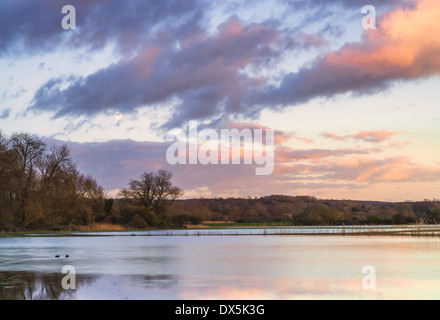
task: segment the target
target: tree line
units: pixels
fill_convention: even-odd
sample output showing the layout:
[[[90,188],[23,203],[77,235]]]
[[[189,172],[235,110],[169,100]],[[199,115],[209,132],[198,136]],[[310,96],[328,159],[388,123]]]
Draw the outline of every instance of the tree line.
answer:
[[[7,137],[0,132],[0,231],[27,230],[77,230],[82,226],[106,223],[130,229],[166,228],[184,228],[190,225],[198,225],[205,222],[274,223],[296,225],[371,225],[412,224],[417,223],[440,224],[440,201],[435,199],[416,202],[391,203],[383,202],[340,200],[324,200],[306,196],[295,197],[278,195],[256,198],[229,198],[178,200],[184,193],[180,188],[173,185],[171,173],[165,170],[154,172],[146,172],[138,179],[130,180],[126,188],[121,189],[117,199],[109,199],[104,190],[93,177],[80,173],[67,145],[49,146],[39,138],[26,133],[15,133]]]
[[[106,215],[105,206],[105,192],[91,176],[86,176],[80,173],[72,159],[69,148],[65,145],[57,146],[49,146],[39,138],[26,133],[14,133],[8,138],[0,132],[0,229],[6,230],[23,229],[61,229],[70,225],[84,225],[100,219]]]
[[[14,133],[8,137],[0,132],[0,231],[43,230],[77,230],[84,226],[89,226],[95,224],[105,224],[120,225],[125,228],[145,229],[149,227],[154,228],[169,228],[168,222],[164,215],[166,207],[171,205],[178,198],[183,195],[183,191],[172,184],[172,173],[161,169],[156,173],[145,173],[137,180],[130,180],[127,188],[122,189],[119,195],[120,199],[109,199],[104,190],[92,176],[85,175],[80,172],[72,158],[71,152],[67,145],[48,145],[41,139],[28,133]]]
[[[274,195],[265,197],[257,198],[201,199],[177,201],[167,209],[165,215],[168,221],[171,221],[174,227],[182,227],[208,221],[219,222],[260,223],[278,223],[286,225],[306,226],[343,225],[393,225],[422,223],[429,224],[440,224],[440,201],[436,199],[417,202],[405,202],[397,203],[366,201],[338,200],[327,200],[306,196],[293,196]]]

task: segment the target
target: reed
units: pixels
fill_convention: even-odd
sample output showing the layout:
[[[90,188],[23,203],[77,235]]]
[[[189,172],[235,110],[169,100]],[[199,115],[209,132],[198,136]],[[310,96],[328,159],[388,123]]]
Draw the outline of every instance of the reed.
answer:
[[[121,225],[117,225],[108,223],[95,223],[97,224],[93,224],[86,226],[81,226],[78,231],[85,232],[103,232],[122,231],[126,231],[126,228]]]
[[[365,227],[359,226],[342,226],[338,227],[334,227],[314,227],[276,228],[249,228],[237,229],[233,228],[217,229],[174,230],[167,230],[162,232],[158,231],[154,231],[145,235],[152,236],[192,236],[196,237],[211,236],[296,236],[398,236],[421,237],[440,237],[440,226],[434,226],[369,226]]]

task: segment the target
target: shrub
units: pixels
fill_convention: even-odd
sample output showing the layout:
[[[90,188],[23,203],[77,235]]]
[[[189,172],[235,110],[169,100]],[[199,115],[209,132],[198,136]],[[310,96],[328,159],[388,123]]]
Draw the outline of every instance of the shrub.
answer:
[[[145,229],[149,226],[148,225],[142,217],[138,214],[135,214],[131,220],[128,225],[130,228],[139,229]]]

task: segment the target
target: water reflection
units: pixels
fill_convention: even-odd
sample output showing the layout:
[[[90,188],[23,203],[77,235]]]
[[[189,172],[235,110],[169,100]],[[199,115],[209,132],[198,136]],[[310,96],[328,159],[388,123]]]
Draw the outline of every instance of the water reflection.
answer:
[[[176,279],[171,276],[143,276],[129,275],[125,276],[117,275],[113,276],[81,275],[76,275],[76,289],[72,290],[65,290],[62,286],[62,280],[65,274],[45,274],[25,272],[0,272],[0,300],[68,300],[87,299],[91,300],[114,299],[141,299],[148,298],[148,291],[161,290],[170,288],[176,284]],[[141,290],[137,292],[136,287]],[[131,296],[126,294],[131,292]]]
[[[17,273],[0,273],[0,299],[5,300],[56,300],[75,299],[75,291],[71,290],[64,290],[61,285],[62,275],[52,274]],[[90,280],[86,279],[82,279],[78,282],[82,284]]]
[[[62,275],[29,273],[0,273],[0,300],[119,300],[123,299],[136,300],[257,300],[346,299],[438,299],[440,295],[440,280],[412,279],[379,279],[377,290],[368,291],[362,289],[360,279],[343,277],[339,278],[309,277],[274,277],[270,279],[259,277],[240,278],[232,277],[199,277],[179,278],[172,276],[96,275],[79,275],[77,279],[77,288],[73,290],[64,290],[61,285]]]
[[[224,299],[228,300],[271,299],[440,299],[440,238],[376,237],[327,237],[282,236],[162,237],[113,237],[49,238],[8,238],[0,239],[0,299],[68,299],[87,300],[124,299],[137,300]],[[366,265],[373,265],[377,271],[377,291],[365,291],[362,287],[362,268]],[[60,284],[63,278],[62,269],[67,264],[75,267],[77,274],[76,283],[77,289],[73,291],[63,290]],[[64,256],[68,252],[69,258],[55,258],[59,253]]]

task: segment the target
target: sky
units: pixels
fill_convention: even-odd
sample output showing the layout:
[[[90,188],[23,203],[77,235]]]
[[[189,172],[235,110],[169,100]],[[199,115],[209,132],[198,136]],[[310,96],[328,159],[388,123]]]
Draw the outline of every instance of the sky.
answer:
[[[0,130],[7,135],[17,132],[31,132],[50,144],[68,144],[80,170],[95,177],[111,196],[143,173],[164,169],[173,172],[173,182],[185,190],[185,198],[201,197],[262,196],[275,194],[315,196],[321,198],[396,201],[440,198],[440,150],[439,146],[440,102],[440,3],[436,0],[188,0],[71,0],[67,2],[51,0],[0,0]],[[264,176],[255,175],[256,164],[183,164],[171,165],[165,156],[172,143],[165,138],[172,129],[188,130],[189,122],[196,122],[202,128],[220,132],[227,129],[275,130],[274,173]],[[376,29],[364,29],[362,22],[366,15],[361,10],[366,4],[376,8]],[[75,7],[75,29],[64,29],[61,22],[70,13],[61,13],[65,4]]]

